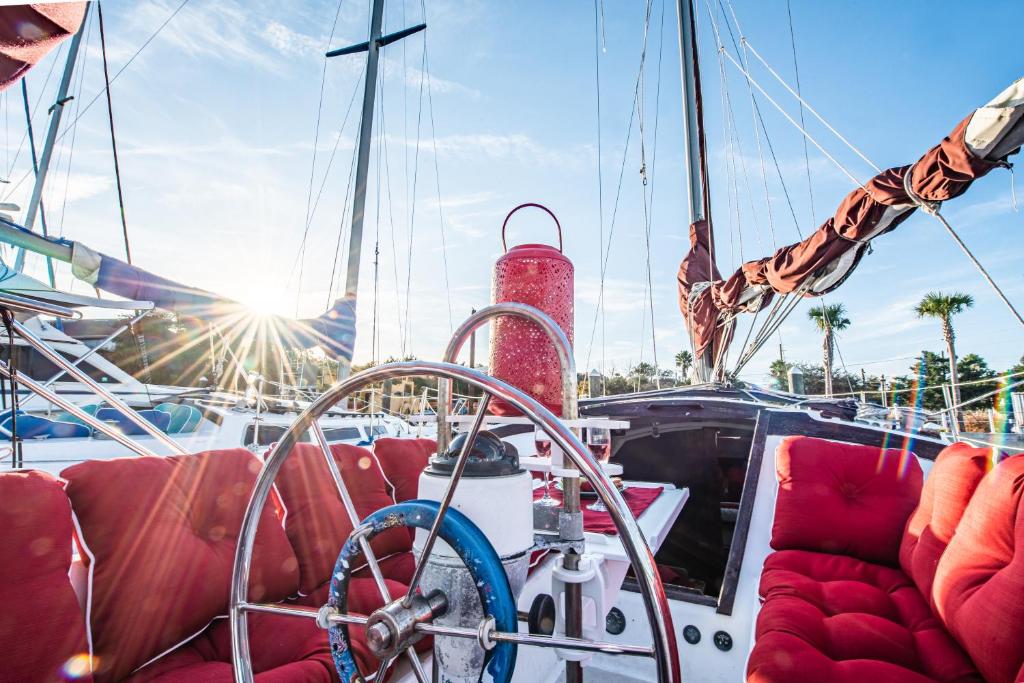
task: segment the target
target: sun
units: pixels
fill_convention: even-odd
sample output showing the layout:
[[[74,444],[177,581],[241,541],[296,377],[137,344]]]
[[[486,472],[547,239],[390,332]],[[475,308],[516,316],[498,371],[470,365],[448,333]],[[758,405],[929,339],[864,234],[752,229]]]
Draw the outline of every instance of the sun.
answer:
[[[259,317],[283,316],[288,317],[291,313],[289,304],[278,290],[264,287],[256,287],[250,289],[241,302],[255,315]]]

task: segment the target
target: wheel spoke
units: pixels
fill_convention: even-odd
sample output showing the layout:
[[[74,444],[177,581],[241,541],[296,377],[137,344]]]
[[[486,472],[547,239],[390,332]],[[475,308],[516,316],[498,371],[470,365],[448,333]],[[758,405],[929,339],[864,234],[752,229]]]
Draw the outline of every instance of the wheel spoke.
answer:
[[[419,683],[430,683],[430,678],[428,678],[422,666],[422,664],[417,653],[414,648],[411,646],[404,651],[411,665],[412,670],[418,682]]]
[[[414,574],[409,584],[404,600],[407,604],[415,593],[440,530],[444,516],[450,504],[478,434],[481,429],[486,416],[491,397],[490,392],[485,392],[481,399],[479,407],[469,432],[455,463],[450,479],[440,502],[440,506],[426,538],[420,556],[417,560]]]
[[[381,683],[389,670],[395,658],[389,657],[382,660],[374,676],[375,683]]]
[[[359,528],[361,522],[351,497],[344,482],[337,464],[331,452],[329,444],[323,431],[318,422],[314,420],[311,425],[311,429],[324,457],[353,529]],[[390,603],[392,598],[379,566],[376,556],[367,540],[362,536],[357,540],[379,592],[385,603]]]
[[[267,604],[255,603],[243,603],[238,606],[243,610],[249,612],[256,612],[276,614],[286,616],[299,617],[313,619],[317,619],[318,611],[316,608],[294,605]]]

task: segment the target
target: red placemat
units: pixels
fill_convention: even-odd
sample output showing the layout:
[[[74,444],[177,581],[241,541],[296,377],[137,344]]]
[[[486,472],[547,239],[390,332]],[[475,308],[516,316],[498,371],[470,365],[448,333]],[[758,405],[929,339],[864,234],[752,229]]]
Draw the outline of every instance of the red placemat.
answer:
[[[635,517],[639,517],[660,495],[665,487],[628,487],[621,493],[628,507]],[[589,510],[588,506],[597,500],[593,498],[582,498],[581,503],[583,510],[584,531],[609,535],[615,535],[617,531],[610,515],[606,512]],[[549,484],[550,497],[561,504],[562,498],[562,492],[556,488],[554,479]],[[540,499],[543,495],[543,487],[539,487],[534,490],[534,500]]]

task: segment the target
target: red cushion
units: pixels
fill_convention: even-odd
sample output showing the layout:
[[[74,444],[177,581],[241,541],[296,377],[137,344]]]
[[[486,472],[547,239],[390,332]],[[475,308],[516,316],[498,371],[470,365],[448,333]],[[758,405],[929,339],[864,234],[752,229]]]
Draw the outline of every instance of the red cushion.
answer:
[[[800,549],[842,554],[895,566],[898,560],[898,549],[907,518],[917,505],[922,485],[922,471],[914,456],[909,452],[798,436],[785,438],[778,448],[776,463],[779,486],[771,544],[774,549]]]
[[[276,485],[286,510],[285,528],[298,560],[300,575],[299,591],[304,594],[311,593],[328,580],[341,549],[353,529],[319,446],[312,444],[297,444],[284,462],[276,479]],[[343,444],[335,444],[330,448],[361,520],[378,509],[394,504],[384,479],[373,458],[373,454],[364,448]],[[411,539],[403,528],[395,528],[379,535],[371,541],[375,554],[380,557],[411,550]]]
[[[58,481],[48,474],[32,471],[0,473],[0,623],[3,655],[0,659],[0,681],[7,682],[67,680],[62,670],[83,674],[88,681],[89,661],[84,618],[68,576],[71,563],[72,537],[71,506]]]
[[[417,498],[419,477],[427,465],[429,458],[436,453],[437,447],[436,441],[429,439],[413,439],[379,438],[374,443],[373,451],[386,479],[390,485],[395,502],[402,502]]]
[[[83,559],[90,562],[89,616],[94,649],[102,664],[96,680],[119,680],[142,664],[203,629],[212,618],[227,613],[234,552],[244,512],[261,462],[243,448],[180,456],[125,458],[80,463],[61,472],[79,525]],[[255,544],[249,598],[257,601],[278,601],[297,591],[298,564],[273,509],[268,506],[263,512]]]
[[[856,683],[890,681],[933,681],[963,683],[981,680],[970,660],[939,623],[911,580],[899,570],[844,556],[796,550],[773,553],[766,559],[760,590],[764,603],[757,621],[755,633],[756,642],[748,663],[748,680],[761,682],[828,681]]]
[[[1018,455],[1004,460],[985,476],[968,505],[953,537],[938,563],[932,593],[937,611],[952,634],[974,659],[989,683],[1012,683],[1024,664],[1024,457]]]
[[[991,450],[958,443],[947,447],[939,454],[925,481],[918,507],[908,520],[899,551],[900,565],[905,573],[912,577],[921,593],[930,600],[932,584],[939,559],[949,543],[969,501],[991,464]]]
[[[312,619],[257,613],[248,615],[251,657],[257,683],[335,683],[339,680],[331,657],[327,635]],[[131,683],[233,683],[230,626],[228,619],[218,619],[193,640],[142,669],[127,680]],[[351,628],[350,633],[357,662],[364,673],[369,673],[376,664],[365,645],[362,628]]]

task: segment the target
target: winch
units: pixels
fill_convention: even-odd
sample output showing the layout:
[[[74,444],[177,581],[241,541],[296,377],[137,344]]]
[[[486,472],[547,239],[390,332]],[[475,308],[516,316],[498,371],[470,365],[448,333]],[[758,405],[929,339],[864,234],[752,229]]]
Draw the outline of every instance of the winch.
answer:
[[[515,597],[519,595],[526,580],[533,543],[532,478],[520,465],[515,447],[488,431],[480,431],[475,439],[451,505],[475,523],[491,542],[500,559]],[[448,610],[435,624],[477,628],[484,615],[476,583],[459,555],[446,543],[439,539],[429,557],[420,584],[424,595],[439,590],[447,597]],[[454,683],[479,680],[485,653],[479,642],[467,639],[437,636],[434,641],[434,658],[442,681]],[[421,500],[441,500],[450,481],[457,457],[466,442],[466,434],[459,434],[447,450],[433,457],[420,477],[418,495]],[[428,531],[417,529],[413,549],[418,558],[421,554]]]

